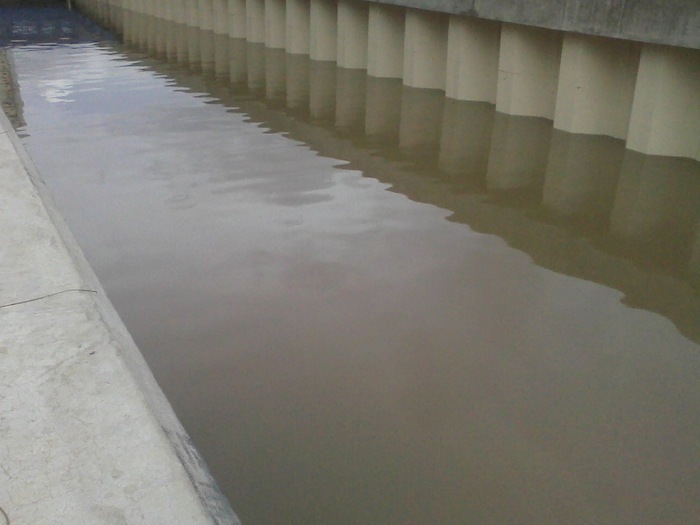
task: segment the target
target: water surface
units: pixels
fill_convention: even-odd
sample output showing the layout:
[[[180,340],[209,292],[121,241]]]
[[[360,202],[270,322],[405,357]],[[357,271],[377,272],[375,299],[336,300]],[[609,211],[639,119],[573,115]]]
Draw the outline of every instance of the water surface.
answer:
[[[700,365],[698,299],[693,287],[700,188],[696,163],[639,156],[612,139],[573,136],[553,130],[547,121],[509,118],[484,105],[445,100],[441,95],[228,40],[174,26],[165,33],[146,18],[129,33],[134,39],[127,47],[98,32],[92,42],[15,43],[10,52],[26,123],[19,131],[78,240],[161,385],[243,522],[250,524],[690,524],[700,515]],[[160,48],[154,34],[170,34],[174,47]]]

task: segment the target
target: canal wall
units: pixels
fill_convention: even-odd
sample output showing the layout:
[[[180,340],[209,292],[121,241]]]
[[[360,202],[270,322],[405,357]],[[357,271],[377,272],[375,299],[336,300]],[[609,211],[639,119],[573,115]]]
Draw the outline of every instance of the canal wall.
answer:
[[[0,524],[163,524],[230,524],[239,522],[182,427],[65,224],[6,116],[0,111],[0,267],[3,277],[0,295]]]
[[[700,159],[700,8],[692,0],[625,2],[562,0],[487,2],[483,1],[409,0],[370,2],[351,0],[154,0],[77,0],[76,5],[125,34],[137,29],[128,22],[130,12],[255,44],[268,49],[282,49],[290,54],[308,54],[312,60],[336,63],[340,68],[365,70],[370,77],[399,79],[408,87],[441,90],[448,99],[493,103],[498,113],[552,121],[554,128],[565,132],[609,136],[625,141],[628,148],[639,153]]]

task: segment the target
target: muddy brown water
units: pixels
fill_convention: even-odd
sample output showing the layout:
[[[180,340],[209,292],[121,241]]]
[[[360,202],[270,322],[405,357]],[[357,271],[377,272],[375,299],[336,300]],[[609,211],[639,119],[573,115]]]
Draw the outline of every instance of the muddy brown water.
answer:
[[[170,27],[189,54],[143,53],[152,41],[144,32],[141,48],[112,41],[15,43],[9,54],[20,93],[16,100],[25,123],[18,130],[78,240],[177,413],[242,520],[248,524],[691,524],[700,514],[700,308],[695,286],[700,268],[700,173],[696,162],[639,155],[613,139],[571,135],[552,129],[551,122],[496,114],[492,106],[444,99],[441,93],[422,90],[235,41]]]

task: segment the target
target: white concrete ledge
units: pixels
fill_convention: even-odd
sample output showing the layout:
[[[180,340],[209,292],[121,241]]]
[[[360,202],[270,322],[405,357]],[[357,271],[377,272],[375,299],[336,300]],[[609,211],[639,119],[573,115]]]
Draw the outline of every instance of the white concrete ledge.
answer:
[[[235,524],[239,522],[173,412],[136,347],[75,242],[4,114],[0,114],[0,319],[0,505],[12,525],[77,524]],[[0,511],[0,525],[7,520]]]

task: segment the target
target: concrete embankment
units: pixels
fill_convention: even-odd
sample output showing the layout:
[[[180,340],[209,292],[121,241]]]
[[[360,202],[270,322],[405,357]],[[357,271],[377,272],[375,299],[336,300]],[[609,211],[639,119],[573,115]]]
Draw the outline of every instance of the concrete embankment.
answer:
[[[89,524],[227,524],[240,523],[187,436],[62,219],[6,116],[0,112],[0,269],[3,277],[0,286],[0,469],[0,525]]]

